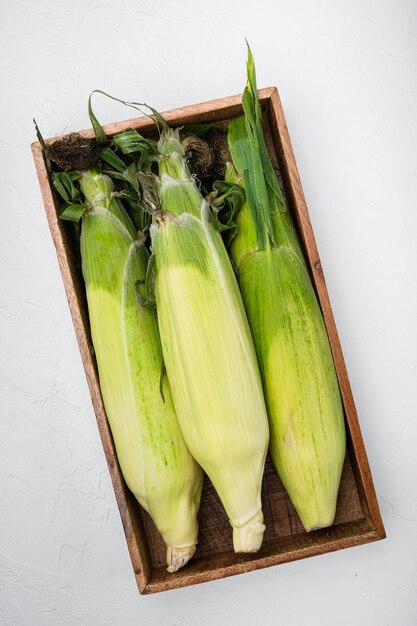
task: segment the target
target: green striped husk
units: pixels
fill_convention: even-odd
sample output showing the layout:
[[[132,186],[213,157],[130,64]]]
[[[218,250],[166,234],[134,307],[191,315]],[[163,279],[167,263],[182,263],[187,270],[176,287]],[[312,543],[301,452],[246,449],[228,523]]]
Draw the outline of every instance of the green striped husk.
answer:
[[[322,315],[295,230],[266,149],[261,126],[261,112],[257,95],[253,59],[249,51],[248,82],[243,99],[245,116],[232,121],[229,126],[229,144],[234,165],[228,167],[228,180],[244,184],[247,201],[236,217],[237,233],[230,246],[229,253],[237,269],[239,283],[255,344],[262,376],[271,432],[270,452],[279,475],[307,531],[331,525],[334,519],[340,478],[345,454],[345,427],[340,393],[329,341]]]
[[[163,361],[155,309],[141,305],[138,296],[138,281],[144,280],[148,261],[148,253],[122,206],[112,194],[113,186],[110,178],[93,170],[82,175],[81,188],[89,207],[82,217],[81,240],[82,269],[86,287],[91,331],[98,367],[101,391],[122,472],[128,486],[144,509],[151,515],[167,546],[168,571],[175,571],[189,560],[195,551],[198,530],[197,517],[202,485],[202,473],[189,452],[180,431],[166,377],[161,381]]]
[[[320,309],[307,271],[301,259],[289,248],[282,246],[273,249],[249,252],[238,263],[239,283],[251,327],[261,369],[270,423],[271,436],[270,449],[273,462],[306,530],[328,526],[333,523],[345,448],[343,415],[337,379],[327,335]]]
[[[187,167],[183,149],[176,133],[170,130],[162,136],[159,147],[161,152],[159,192],[162,212],[151,227],[152,247],[156,265],[156,300],[163,353],[179,423],[186,442],[192,454],[208,475],[223,504],[233,529],[234,548],[236,552],[256,552],[261,545],[264,531],[261,497],[261,484],[269,433],[261,381],[253,343],[236,279],[221,237],[211,223],[208,207]]]

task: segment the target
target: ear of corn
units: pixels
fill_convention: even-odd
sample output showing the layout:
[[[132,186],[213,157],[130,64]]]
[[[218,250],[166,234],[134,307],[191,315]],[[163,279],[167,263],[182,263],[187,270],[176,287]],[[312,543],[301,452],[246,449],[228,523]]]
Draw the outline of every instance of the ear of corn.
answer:
[[[345,452],[345,436],[343,412],[338,384],[330,347],[320,308],[312,285],[295,230],[266,149],[261,123],[261,109],[257,95],[254,63],[249,49],[248,64],[248,81],[243,97],[244,117],[232,120],[229,126],[229,144],[235,169],[229,166],[227,174],[229,180],[244,184],[247,202],[236,217],[237,231],[229,250],[238,272],[238,279],[255,343],[263,381],[271,432],[270,450],[276,468],[306,530],[327,526],[333,523],[341,473]]]
[[[121,469],[128,486],[145,510],[151,515],[167,546],[168,571],[175,571],[189,560],[195,551],[198,530],[197,517],[202,485],[202,473],[187,448],[179,428],[166,378],[161,379],[163,360],[155,310],[141,305],[138,296],[139,281],[144,281],[148,260],[148,254],[141,238],[136,232],[124,208],[114,196],[112,180],[95,169],[81,175],[81,189],[89,207],[82,217],[81,240],[82,269],[86,287],[91,330],[99,372],[101,390]]]
[[[258,550],[262,542],[264,529],[261,502],[261,483],[268,442],[268,425],[259,371],[252,339],[235,276],[219,233],[213,228],[208,209],[187,167],[182,146],[175,131],[164,131],[159,146],[161,154],[159,191],[162,212],[151,227],[152,248],[156,265],[156,298],[162,347],[173,398],[182,433],[192,454],[208,475],[221,499],[233,528],[234,549],[238,552],[253,552]]]

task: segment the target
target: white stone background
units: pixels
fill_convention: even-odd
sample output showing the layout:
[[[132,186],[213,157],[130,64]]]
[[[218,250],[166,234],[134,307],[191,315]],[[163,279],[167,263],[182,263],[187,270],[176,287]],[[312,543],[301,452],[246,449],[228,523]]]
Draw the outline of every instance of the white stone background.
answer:
[[[412,0],[291,0],[269,1],[0,0],[1,135],[0,356],[1,377],[0,466],[0,624],[7,626],[134,626],[278,625],[287,626],[415,626],[417,622],[417,414],[416,381],[417,312],[416,203],[417,190],[416,115],[417,91],[417,7]],[[146,597],[137,594],[121,523],[99,438],[75,337],[29,149],[34,133],[31,117],[36,116],[45,136],[88,127],[87,98],[92,88],[101,88],[123,98],[145,100],[162,110],[241,92],[245,79],[245,35],[249,39],[256,58],[259,85],[279,87],[338,326],[388,538],[377,543],[198,586]],[[126,118],[133,114],[116,103],[99,101],[96,108],[103,123]]]

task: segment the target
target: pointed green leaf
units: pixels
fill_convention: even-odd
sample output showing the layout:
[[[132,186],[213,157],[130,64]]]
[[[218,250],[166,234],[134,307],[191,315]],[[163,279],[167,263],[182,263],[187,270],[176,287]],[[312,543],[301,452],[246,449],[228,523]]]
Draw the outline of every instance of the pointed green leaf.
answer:
[[[102,93],[95,89],[89,96],[88,105],[88,112],[89,116],[95,135],[96,139],[98,143],[103,145],[107,143],[107,138],[101,125],[98,121],[92,109],[92,97],[94,93]]]
[[[68,221],[75,222],[79,222],[87,207],[87,205],[83,204],[67,204],[64,208],[60,215],[61,219]]]
[[[254,60],[248,44],[247,75],[247,83],[242,98],[244,117],[231,120],[229,127],[229,145],[235,167],[244,179],[247,203],[256,232],[258,249],[264,249],[274,242],[274,231],[271,217],[274,213],[287,211],[284,197],[279,185],[266,145],[262,125],[262,112],[258,96]]]
[[[245,201],[245,190],[238,184],[222,180],[218,180],[213,185],[214,192],[207,198],[212,210],[212,222],[217,231],[221,232],[227,248],[236,234],[237,229],[234,218],[237,213],[243,205]]]
[[[112,149],[108,147],[104,147],[100,152],[100,158],[106,163],[112,167],[119,172],[124,172],[126,165],[123,161]]]
[[[43,155],[47,170],[50,174],[52,171],[52,165],[47,155],[47,148],[43,137],[36,121],[33,117],[33,122],[35,126],[36,135],[38,140],[41,145]]]

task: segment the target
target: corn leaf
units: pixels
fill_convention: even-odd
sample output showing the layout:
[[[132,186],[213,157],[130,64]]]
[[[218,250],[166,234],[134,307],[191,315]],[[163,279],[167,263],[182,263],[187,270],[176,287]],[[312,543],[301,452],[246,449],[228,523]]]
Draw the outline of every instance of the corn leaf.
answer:
[[[95,92],[93,91],[90,95],[88,101],[88,112],[89,116],[95,135],[96,139],[99,144],[105,145],[107,141],[107,138],[101,125],[95,115],[92,109],[92,97]]]
[[[47,170],[50,174],[52,171],[52,165],[47,155],[47,151],[45,142],[37,123],[35,119],[36,118],[33,118],[33,122],[35,127],[36,135],[38,140],[41,145],[43,155]]]
[[[100,152],[100,159],[109,165],[119,172],[123,172],[126,168],[126,164],[124,162],[112,149],[108,147],[104,147]]]
[[[168,126],[161,114],[155,109],[145,103],[139,103],[131,101],[125,101],[115,97],[101,90],[95,90],[89,95],[88,106],[88,111],[91,123],[95,133],[97,141],[102,144],[105,144],[107,140],[106,136],[102,127],[98,121],[92,109],[92,97],[95,93],[103,95],[110,99],[123,104],[138,111],[144,115],[151,118],[156,125],[159,131],[167,131]],[[152,112],[152,116],[144,112],[142,107],[144,107]]]
[[[61,219],[68,221],[74,222],[78,223],[87,208],[87,204],[69,204],[65,205],[60,215]]]
[[[127,130],[114,136],[113,138],[113,142],[121,151],[124,155],[132,154],[139,155],[142,160],[149,161],[153,161],[157,154],[157,145],[155,141],[149,140],[143,137],[134,129],[127,129]]]
[[[227,248],[236,234],[237,229],[234,218],[237,213],[243,205],[245,201],[245,191],[240,185],[222,180],[218,180],[213,185],[214,191],[207,197],[212,210],[212,222],[217,231],[222,233],[223,239]]]
[[[80,178],[80,174],[77,172],[52,172],[52,183],[55,189],[65,202],[69,204],[72,203],[77,203],[80,197],[79,191],[74,183],[76,181]]]
[[[273,226],[271,216],[278,212],[286,212],[287,207],[267,150],[262,127],[262,112],[257,92],[256,75],[253,56],[248,45],[247,74],[248,78],[242,99],[244,116],[232,120],[229,125],[229,144],[234,164],[239,173],[244,179],[247,201],[256,232],[258,249],[264,249],[274,242]]]

